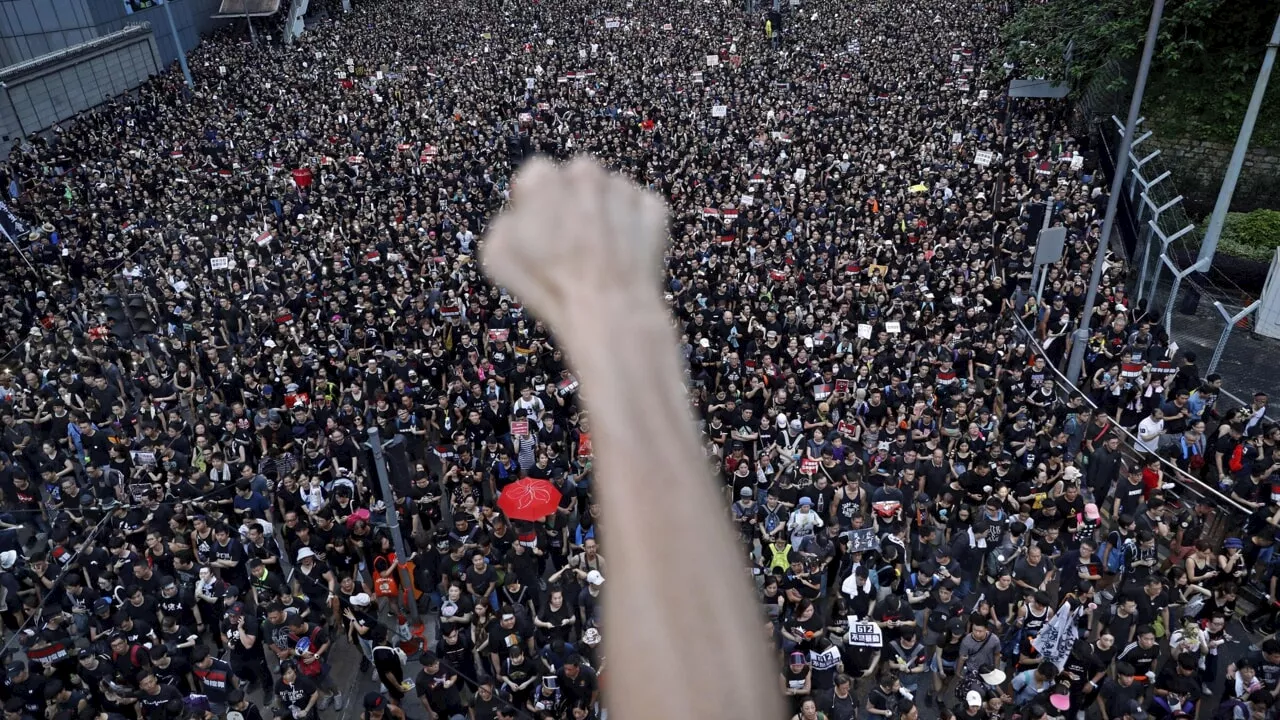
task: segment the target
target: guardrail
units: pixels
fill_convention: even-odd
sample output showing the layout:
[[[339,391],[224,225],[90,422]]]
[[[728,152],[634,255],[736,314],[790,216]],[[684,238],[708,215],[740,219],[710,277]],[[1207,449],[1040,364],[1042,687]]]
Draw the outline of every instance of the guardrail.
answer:
[[[1195,476],[1183,470],[1165,458],[1157,455],[1166,478],[1176,480],[1174,489],[1168,493],[1176,498],[1195,501],[1204,500],[1216,509],[1212,522],[1205,528],[1205,536],[1216,543],[1227,537],[1232,529],[1238,532],[1243,529],[1245,520],[1253,511]],[[1070,395],[1080,396],[1094,411],[1100,411],[1088,394],[1082,391],[1055,367],[1050,364],[1045,364],[1055,377],[1055,391],[1063,401]],[[1112,419],[1114,429],[1120,437],[1123,454],[1127,463],[1139,463],[1141,457],[1135,447],[1139,439]],[[1010,313],[1013,328],[1036,354],[1047,356],[1037,337],[1015,313]]]

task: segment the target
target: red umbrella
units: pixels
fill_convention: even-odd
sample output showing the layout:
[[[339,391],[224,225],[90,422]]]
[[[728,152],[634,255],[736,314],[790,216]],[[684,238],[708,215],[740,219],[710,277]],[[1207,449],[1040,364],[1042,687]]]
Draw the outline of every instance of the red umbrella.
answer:
[[[552,483],[545,479],[525,478],[509,485],[501,491],[498,501],[498,505],[508,518],[515,520],[534,521],[541,520],[555,511],[562,497],[561,493]]]

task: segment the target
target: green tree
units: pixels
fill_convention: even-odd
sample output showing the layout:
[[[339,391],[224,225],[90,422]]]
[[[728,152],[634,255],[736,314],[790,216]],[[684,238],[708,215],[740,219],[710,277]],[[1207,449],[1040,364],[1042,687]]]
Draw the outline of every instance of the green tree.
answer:
[[[1270,34],[1280,10],[1280,0],[1167,0],[1154,57],[1144,113],[1173,131],[1195,132],[1216,139],[1233,139],[1248,102]],[[1090,85],[1101,69],[1114,62],[1131,63],[1140,57],[1152,6],[1151,0],[1050,0],[1023,4],[1002,27],[1003,62],[1016,65],[1020,76],[1042,76],[1066,81],[1077,93]],[[1254,143],[1272,145],[1280,142],[1280,121],[1274,120],[1280,92],[1272,92]],[[1072,50],[1070,67],[1065,65],[1063,57],[1070,43]]]

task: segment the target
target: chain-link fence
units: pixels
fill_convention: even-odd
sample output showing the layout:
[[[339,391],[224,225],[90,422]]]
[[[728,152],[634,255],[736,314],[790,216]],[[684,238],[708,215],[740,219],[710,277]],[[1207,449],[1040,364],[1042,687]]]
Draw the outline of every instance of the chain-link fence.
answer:
[[[1186,272],[1196,261],[1207,220],[1198,222],[1189,217],[1176,187],[1175,172],[1152,131],[1159,119],[1139,122],[1130,156],[1130,165],[1117,214],[1118,243],[1113,241],[1113,249],[1122,250],[1129,267],[1128,288],[1132,297],[1150,310],[1182,353],[1195,352],[1202,375],[1214,371],[1222,374],[1225,400],[1245,405],[1258,390],[1280,398],[1280,373],[1274,373],[1270,364],[1280,355],[1280,341],[1253,335],[1253,312],[1267,267],[1219,255],[1207,273]],[[1113,63],[1098,74],[1076,105],[1077,132],[1088,133],[1104,171],[1113,171],[1123,131],[1123,121],[1132,89],[1133,68]]]

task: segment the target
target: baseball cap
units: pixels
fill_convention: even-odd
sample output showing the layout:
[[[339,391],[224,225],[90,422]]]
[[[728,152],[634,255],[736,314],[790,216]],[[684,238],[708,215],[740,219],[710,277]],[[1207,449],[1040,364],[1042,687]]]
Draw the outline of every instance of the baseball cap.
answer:
[[[350,604],[357,607],[366,607],[370,605],[371,599],[369,595],[365,593],[359,593],[352,596],[349,599]]]
[[[966,695],[966,704],[971,707],[980,707],[983,703],[983,699],[980,693],[975,690],[970,690]]]
[[[1084,514],[1087,519],[1094,520],[1099,519],[1100,515],[1097,505],[1092,503],[1087,503],[1084,508]]]
[[[386,701],[379,692],[371,691],[365,695],[363,704],[366,710],[370,710],[381,709],[385,707]]]
[[[592,585],[599,586],[605,583],[605,577],[597,570],[593,570],[588,572],[586,580]]]

